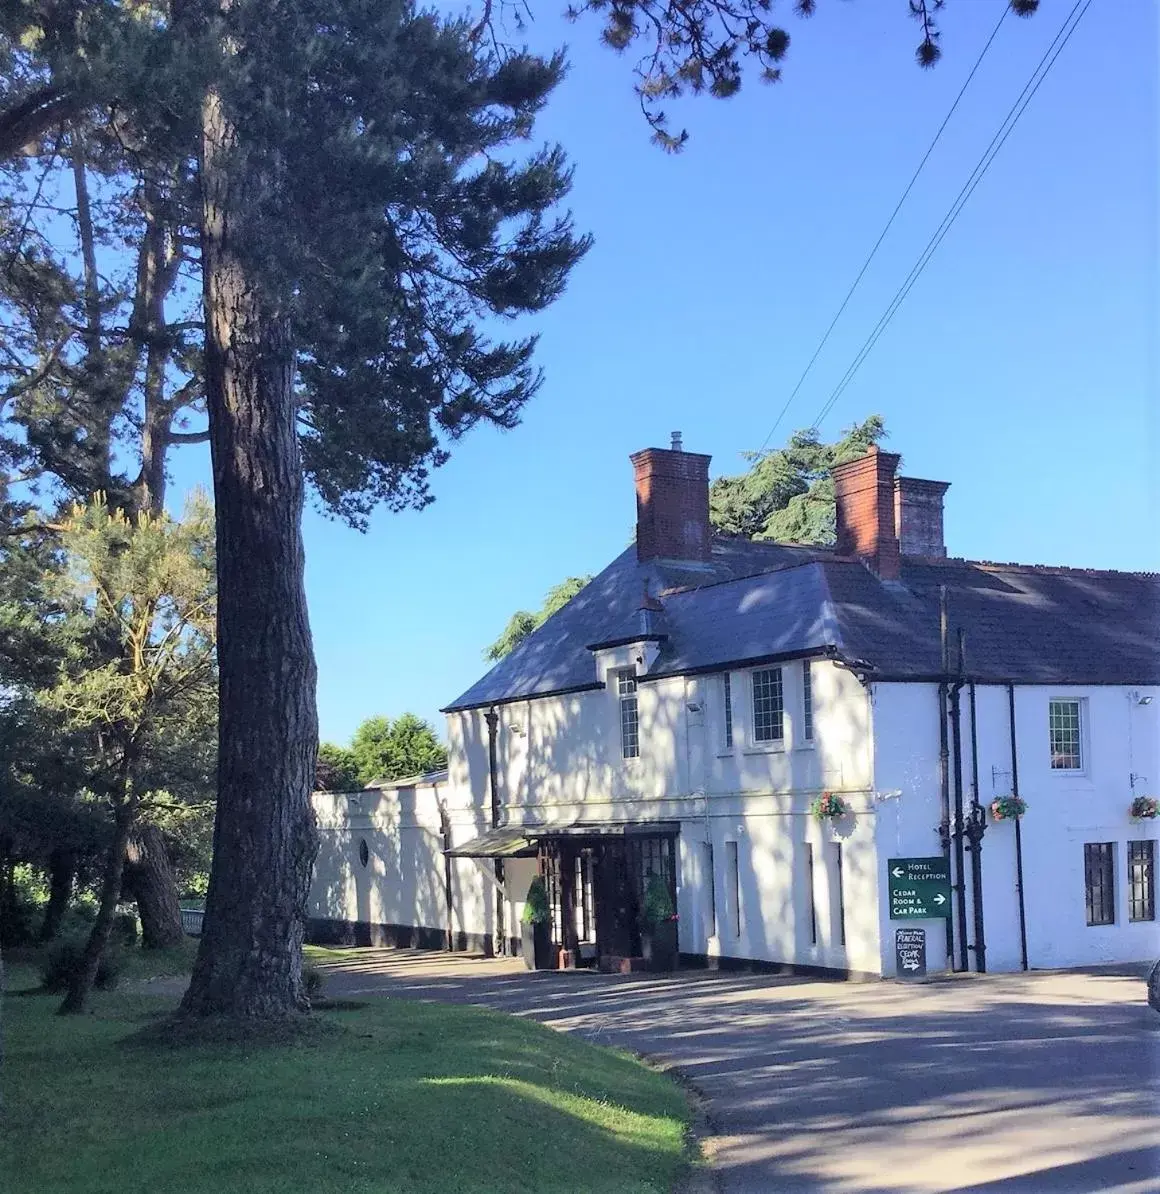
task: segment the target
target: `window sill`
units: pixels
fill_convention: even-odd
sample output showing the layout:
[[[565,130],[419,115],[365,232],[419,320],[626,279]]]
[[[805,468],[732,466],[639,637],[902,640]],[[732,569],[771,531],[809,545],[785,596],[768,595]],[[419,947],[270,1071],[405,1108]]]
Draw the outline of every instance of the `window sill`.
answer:
[[[816,745],[815,740],[811,739],[800,743],[796,743],[792,749],[796,751],[811,751],[815,749]]]
[[[776,754],[782,754],[786,753],[786,747],[784,743],[771,743],[765,745],[749,747],[743,750],[742,753],[747,756],[752,756]]]

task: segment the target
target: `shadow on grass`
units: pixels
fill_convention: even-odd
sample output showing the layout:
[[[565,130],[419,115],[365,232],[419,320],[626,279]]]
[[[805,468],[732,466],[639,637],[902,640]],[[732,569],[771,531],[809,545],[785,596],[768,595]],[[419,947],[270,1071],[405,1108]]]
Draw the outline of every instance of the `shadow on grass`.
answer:
[[[318,1034],[281,1041],[216,1036],[159,1052],[152,1033],[173,1002],[131,993],[99,996],[92,1015],[62,1021],[52,1015],[53,1001],[20,1000],[9,1006],[5,1132],[0,1147],[5,1194],[179,1190],[187,1194],[286,1191],[423,1194],[447,1191],[667,1191],[683,1169],[687,1107],[682,1093],[667,1079],[622,1056],[518,1019],[482,1010],[388,1000],[345,1012],[322,1011],[307,1020]],[[142,1015],[156,1020],[142,1031]]]

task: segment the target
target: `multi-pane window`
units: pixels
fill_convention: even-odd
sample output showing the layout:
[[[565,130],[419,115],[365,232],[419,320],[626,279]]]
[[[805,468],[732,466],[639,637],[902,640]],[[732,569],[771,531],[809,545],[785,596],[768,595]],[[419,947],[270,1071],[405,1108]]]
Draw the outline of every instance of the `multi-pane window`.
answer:
[[[1088,925],[1109,925],[1115,922],[1114,861],[1115,843],[1084,843],[1085,880],[1085,902]]]
[[[1050,700],[1049,705],[1049,731],[1051,769],[1077,771],[1082,769],[1081,724],[1081,702],[1077,700]]]
[[[1129,917],[1130,921],[1155,921],[1155,882],[1154,878],[1155,856],[1155,844],[1153,840],[1128,841]]]
[[[637,679],[633,671],[622,671],[617,673],[617,689],[619,701],[622,756],[626,759],[639,758],[639,724],[637,690]]]
[[[754,738],[758,742],[774,742],[783,740],[784,735],[783,720],[784,711],[783,702],[782,673],[780,668],[758,669],[752,673]]]
[[[729,673],[724,673],[723,678],[723,701],[724,723],[724,746],[728,749],[733,747],[732,705],[731,694],[731,678]]]
[[[812,740],[814,735],[813,719],[811,663],[808,659],[802,662],[802,697],[803,719],[803,738],[807,741]]]

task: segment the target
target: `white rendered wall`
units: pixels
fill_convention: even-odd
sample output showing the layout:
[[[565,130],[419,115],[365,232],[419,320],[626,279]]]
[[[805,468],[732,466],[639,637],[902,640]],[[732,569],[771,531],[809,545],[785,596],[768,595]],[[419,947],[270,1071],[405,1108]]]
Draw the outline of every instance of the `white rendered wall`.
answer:
[[[1160,955],[1160,936],[1155,922],[1128,921],[1127,841],[1158,838],[1156,822],[1133,823],[1127,815],[1131,796],[1129,775],[1160,776],[1160,692],[1107,686],[1015,687],[1019,790],[1029,809],[1021,825],[1028,962],[1032,969],[1144,960]],[[936,827],[939,821],[937,686],[930,684],[882,684],[873,689],[877,789],[901,789],[902,796],[881,806],[879,821],[880,880],[885,885],[885,859],[891,856],[939,853]],[[983,902],[987,970],[1016,970],[1021,966],[1014,824],[989,819],[982,847]],[[1005,686],[976,687],[978,795],[983,806],[1012,790],[1008,695]],[[1114,842],[1116,863],[1116,924],[1107,926],[1086,925],[1083,845],[1088,842]],[[1053,697],[1082,701],[1084,765],[1081,773],[1052,771],[1049,752],[1048,703]],[[962,691],[962,736],[964,805],[969,807],[973,778],[969,690]],[[884,903],[881,912],[885,966],[893,965],[893,927]],[[933,970],[943,933],[937,922],[922,922],[928,929],[928,964]],[[965,865],[968,942],[975,941],[969,853]],[[1160,783],[1140,780],[1135,791],[1155,795]],[[1154,695],[1152,704],[1140,705],[1139,696]]]
[[[868,695],[854,676],[824,660],[812,663],[814,738],[807,743],[803,733],[801,660],[782,663],[785,740],[775,745],[753,741],[750,670],[732,672],[733,746],[724,747],[721,674],[639,681],[640,758],[622,758],[619,703],[614,687],[498,706],[497,761],[504,818],[512,824],[667,820],[681,822],[678,897],[680,947],[685,952],[872,972],[879,971],[881,952],[877,919]],[[448,715],[450,788],[485,805],[488,800],[488,735],[483,709]],[[842,793],[856,812],[835,824],[820,825],[808,813],[810,801],[824,789]],[[742,933],[734,933],[727,908],[726,842],[738,843]],[[532,871],[508,865],[511,914],[517,917]],[[636,648],[599,652],[598,675],[634,663]],[[807,844],[813,847],[816,942],[810,929]],[[846,917],[846,941],[842,942],[836,848],[842,843],[842,888]],[[711,923],[708,840],[712,839],[717,923]]]
[[[308,903],[308,916],[317,919],[374,925],[402,926],[442,931],[448,927],[440,804],[449,816],[453,844],[463,844],[484,829],[476,810],[454,799],[454,793],[442,785],[373,789],[349,794],[316,793],[313,798],[321,842]],[[494,912],[486,881],[473,860],[457,859],[452,861],[453,932],[481,936],[493,931]],[[369,857],[365,867],[360,861],[359,846],[365,840]]]

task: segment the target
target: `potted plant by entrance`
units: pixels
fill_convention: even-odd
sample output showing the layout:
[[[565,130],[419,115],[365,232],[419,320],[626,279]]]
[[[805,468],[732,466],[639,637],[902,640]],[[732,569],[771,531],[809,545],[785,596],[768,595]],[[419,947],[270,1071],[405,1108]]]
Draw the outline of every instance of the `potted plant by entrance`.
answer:
[[[678,919],[668,887],[663,877],[654,873],[649,876],[646,884],[645,897],[640,917],[641,939],[641,951],[651,970],[675,970],[678,957]]]
[[[526,967],[530,969],[551,969],[550,911],[545,884],[541,876],[536,876],[530,884],[521,919],[521,931],[522,951]]]

